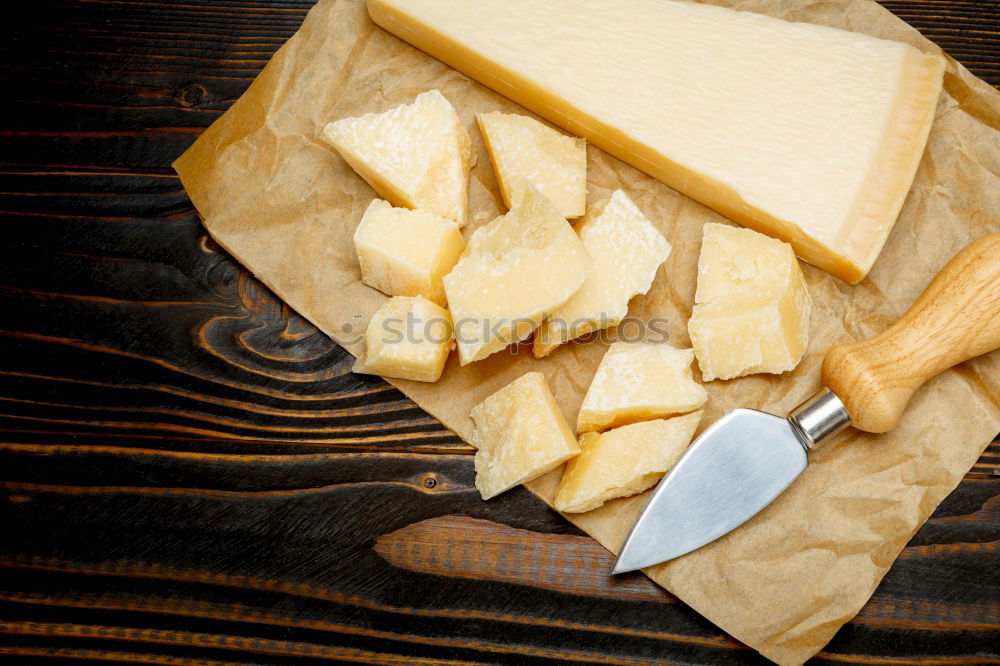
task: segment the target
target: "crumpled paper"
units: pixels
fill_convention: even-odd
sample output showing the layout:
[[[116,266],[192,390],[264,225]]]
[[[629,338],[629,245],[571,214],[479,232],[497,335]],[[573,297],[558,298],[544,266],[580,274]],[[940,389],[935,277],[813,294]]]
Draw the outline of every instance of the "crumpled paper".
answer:
[[[386,297],[361,283],[351,236],[374,192],[318,136],[327,121],[406,104],[423,91],[437,87],[454,104],[480,155],[470,181],[470,231],[504,211],[498,189],[473,116],[480,111],[526,111],[376,27],[368,18],[361,0],[321,0],[246,92],[174,165],[212,236],[286,302],[357,356],[367,319]],[[863,606],[904,545],[973,464],[1000,427],[1000,354],[992,353],[945,372],[916,393],[899,427],[880,437],[853,431],[816,452],[808,469],[784,495],[742,527],[706,547],[646,573],[714,623],[779,664],[797,664],[814,654]],[[809,351],[795,371],[779,376],[763,375],[708,383],[710,398],[703,427],[732,407],[745,406],[782,414],[818,389],[822,355],[833,344],[874,336],[903,313],[946,261],[969,242],[1000,227],[1000,94],[950,59],[934,126],[912,190],[881,256],[868,278],[854,288],[808,265],[803,265],[814,303]],[[724,218],[595,148],[588,147],[588,205],[623,187],[674,246],[648,295],[632,300],[631,316],[664,318],[674,345],[689,346],[686,324],[692,306],[702,225]],[[454,354],[440,383],[391,382],[467,441],[471,432],[470,407],[528,370],[543,371],[571,424],[606,345],[576,343],[561,347],[545,360],[534,360],[524,345],[460,369]],[[907,42],[927,51],[940,50],[872,0],[733,0],[721,4],[793,20],[813,22]],[[641,494],[568,518],[612,551],[617,549],[647,496]],[[530,483],[529,489],[551,504],[559,471]]]

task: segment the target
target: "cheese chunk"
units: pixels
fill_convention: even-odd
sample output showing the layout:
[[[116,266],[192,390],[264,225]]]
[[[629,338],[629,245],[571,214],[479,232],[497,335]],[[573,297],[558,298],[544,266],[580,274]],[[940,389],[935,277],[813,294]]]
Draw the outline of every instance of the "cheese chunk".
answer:
[[[649,344],[619,341],[610,347],[603,358],[585,396],[578,415],[577,432],[602,430],[637,421],[685,413],[702,407],[707,400],[707,393],[703,387],[693,380],[691,366],[694,356],[691,349],[678,350],[666,344]]]
[[[591,260],[577,235],[548,199],[525,182],[516,192],[513,208],[505,215],[476,230],[469,240],[465,253],[454,268],[444,279],[444,287],[455,324],[460,360],[463,365],[483,358],[527,337],[549,313],[567,301],[581,286],[591,265]]]
[[[587,512],[600,506],[606,501],[639,493],[656,484],[681,456],[693,437],[703,412],[698,411],[686,415],[664,420],[660,419],[632,424],[602,433],[586,432],[580,439],[581,454],[568,462],[559,484],[554,504],[557,510],[568,513]]]
[[[390,299],[375,312],[365,332],[365,349],[354,365],[353,372],[367,374],[376,374],[387,377],[427,382],[435,382],[440,378],[449,353],[454,345],[451,319],[448,311],[421,296],[409,297],[397,296]]]
[[[442,279],[454,266],[465,247],[465,243],[456,223],[424,211],[392,207],[388,202],[376,199],[370,204],[354,234],[354,242],[361,270],[362,282],[389,295],[410,296],[420,295],[440,305],[446,302]]]
[[[583,285],[566,304],[552,312],[535,334],[533,352],[536,359],[545,356],[559,345],[593,331],[615,326],[626,316],[630,299],[649,290],[658,267],[665,261],[672,247],[639,210],[623,191],[617,189],[605,204],[591,211],[577,226],[578,233],[594,264]]]
[[[945,63],[941,56],[923,53],[909,45],[818,25],[798,23],[712,5],[664,0],[469,0],[368,0],[368,12],[378,25],[571,132],[740,223],[791,243],[801,258],[853,284],[861,280],[877,258],[909,190],[933,120]]]
[[[793,369],[801,359],[808,345],[811,301],[801,268],[790,246],[752,231],[719,224],[707,224],[704,228],[702,247],[698,265],[698,281],[695,306],[688,324],[689,333],[704,381],[725,379],[761,372],[778,374]]]
[[[476,485],[485,501],[519,484],[527,482],[548,472],[579,453],[580,449],[542,374],[537,372],[528,372],[473,407],[471,416],[476,426],[470,441],[478,449],[475,457]]]
[[[563,217],[574,218],[584,214],[586,194],[586,140],[567,136],[527,116],[494,112],[477,115],[478,125],[489,153],[504,202],[511,207],[511,185],[519,179],[527,180],[552,202]]]
[[[322,136],[378,194],[396,206],[423,210],[463,225],[467,222],[468,177],[475,158],[470,139],[451,104],[436,89],[418,95],[412,104],[400,106],[382,113],[338,120],[325,125]]]

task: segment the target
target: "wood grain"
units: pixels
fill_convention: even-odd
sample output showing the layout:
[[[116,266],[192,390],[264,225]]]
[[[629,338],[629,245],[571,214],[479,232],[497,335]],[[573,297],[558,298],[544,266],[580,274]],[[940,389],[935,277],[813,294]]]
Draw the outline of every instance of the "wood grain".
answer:
[[[484,504],[474,489],[470,448],[378,378],[351,374],[349,356],[280,302],[208,238],[169,164],[239,96],[305,16],[311,2],[245,0],[77,1],[26,4],[0,27],[0,71],[6,103],[0,106],[0,474],[0,659],[18,663],[93,661],[175,664],[366,662],[377,663],[764,663],[758,656],[639,576],[607,578],[609,555],[521,488]],[[904,551],[866,608],[838,634],[815,663],[972,664],[1000,662],[1000,446],[995,442]],[[1000,3],[914,1],[885,3],[989,82],[1000,86]]]

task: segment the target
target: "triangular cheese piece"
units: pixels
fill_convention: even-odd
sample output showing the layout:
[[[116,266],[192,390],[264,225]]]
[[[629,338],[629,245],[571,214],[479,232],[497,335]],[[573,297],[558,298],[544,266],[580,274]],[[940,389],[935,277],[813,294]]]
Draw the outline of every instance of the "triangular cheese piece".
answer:
[[[487,398],[473,408],[470,415],[476,426],[470,441],[477,449],[474,461],[476,473],[476,486],[484,499],[489,499],[519,484],[528,482],[552,470],[579,453],[580,449],[543,375],[538,372],[528,372]]]
[[[378,194],[396,206],[422,210],[464,225],[468,216],[468,185],[469,171],[476,160],[470,139],[451,104],[436,89],[420,94],[410,105],[403,105],[379,114],[372,113],[328,123],[321,135]]]
[[[694,356],[692,349],[676,349],[666,343],[652,344],[638,342],[618,341],[609,348],[602,360],[586,394],[578,414],[577,432],[598,431],[642,420],[660,418],[688,412],[702,407],[708,399],[704,387],[693,380],[691,366]]]
[[[600,506],[606,501],[639,493],[656,484],[679,459],[689,444],[704,412],[698,411],[686,415],[664,420],[660,419],[631,424],[602,433],[586,432],[580,439],[581,453],[567,463],[553,504],[561,512],[587,512]]]
[[[584,214],[586,195],[586,140],[567,136],[528,116],[493,112],[477,115],[477,121],[491,159],[503,200],[509,209],[512,199],[511,188],[519,178],[529,182],[551,201],[565,218],[575,218]]]

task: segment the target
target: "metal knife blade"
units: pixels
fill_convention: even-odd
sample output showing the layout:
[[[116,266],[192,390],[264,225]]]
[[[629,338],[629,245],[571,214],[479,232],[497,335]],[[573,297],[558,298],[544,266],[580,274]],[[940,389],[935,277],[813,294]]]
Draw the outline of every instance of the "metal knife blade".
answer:
[[[727,413],[700,435],[660,483],[627,537],[614,566],[613,573],[617,574],[642,568],[669,560],[694,550],[733,530],[768,505],[790,485],[807,466],[807,443],[790,420],[755,410],[739,408]]]

